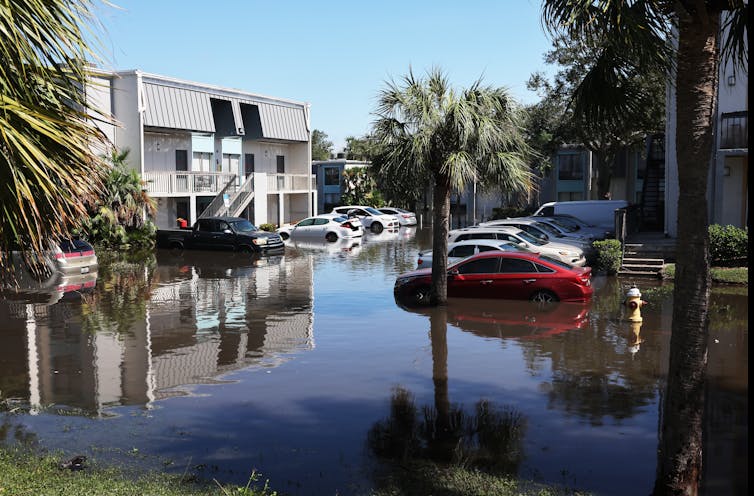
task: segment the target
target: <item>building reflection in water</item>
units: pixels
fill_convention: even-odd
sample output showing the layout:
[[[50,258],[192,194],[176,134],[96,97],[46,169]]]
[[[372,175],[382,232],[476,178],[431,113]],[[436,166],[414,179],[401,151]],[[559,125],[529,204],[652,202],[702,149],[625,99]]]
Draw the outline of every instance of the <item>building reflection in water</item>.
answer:
[[[32,412],[57,405],[87,414],[102,415],[109,405],[152,405],[154,401],[173,396],[191,394],[191,385],[218,383],[230,372],[251,366],[274,367],[288,360],[291,354],[314,348],[312,304],[312,257],[287,257],[254,258],[212,253],[173,254],[159,252],[156,266],[149,267],[139,264],[113,272],[101,269],[96,289],[90,294],[67,294],[58,303],[51,305],[25,300],[0,300],[0,320],[4,326],[3,346],[0,350],[0,393],[3,398],[28,403]]]

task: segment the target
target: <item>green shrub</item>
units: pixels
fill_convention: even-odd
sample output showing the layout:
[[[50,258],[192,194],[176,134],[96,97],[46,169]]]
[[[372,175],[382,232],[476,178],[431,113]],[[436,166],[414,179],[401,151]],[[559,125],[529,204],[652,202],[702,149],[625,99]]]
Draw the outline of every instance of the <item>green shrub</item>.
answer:
[[[527,216],[532,214],[532,210],[527,208],[507,207],[497,207],[492,209],[492,213],[489,220],[494,220]]]
[[[260,230],[269,232],[273,232],[276,230],[277,226],[274,224],[269,223],[265,223],[258,226]]]
[[[717,224],[709,226],[710,250],[711,262],[713,266],[725,267],[744,266],[748,266],[748,231],[731,225],[723,226]]]
[[[622,260],[622,246],[620,241],[615,239],[605,239],[607,240],[596,241],[592,243],[596,251],[595,263],[593,269],[597,272],[604,272],[608,274],[616,274],[620,268]]]

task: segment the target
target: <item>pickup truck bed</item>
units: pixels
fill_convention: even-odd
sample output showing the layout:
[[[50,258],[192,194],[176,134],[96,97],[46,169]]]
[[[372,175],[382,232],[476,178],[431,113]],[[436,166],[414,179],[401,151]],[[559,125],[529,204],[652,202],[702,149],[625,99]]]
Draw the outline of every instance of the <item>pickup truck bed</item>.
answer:
[[[256,253],[280,252],[284,251],[284,243],[278,234],[259,230],[246,219],[235,217],[209,217],[198,219],[191,229],[170,229],[157,231],[156,244],[157,248],[179,249],[220,250]]]

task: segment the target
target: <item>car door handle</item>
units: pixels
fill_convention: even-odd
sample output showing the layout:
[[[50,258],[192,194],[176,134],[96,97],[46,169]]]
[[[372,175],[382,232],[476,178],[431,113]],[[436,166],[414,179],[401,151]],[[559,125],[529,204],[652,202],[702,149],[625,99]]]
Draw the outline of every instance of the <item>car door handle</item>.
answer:
[[[483,285],[488,285],[493,283],[493,280],[483,280],[479,282]]]
[[[536,281],[536,279],[525,279],[521,281],[525,284],[529,284],[532,283]]]

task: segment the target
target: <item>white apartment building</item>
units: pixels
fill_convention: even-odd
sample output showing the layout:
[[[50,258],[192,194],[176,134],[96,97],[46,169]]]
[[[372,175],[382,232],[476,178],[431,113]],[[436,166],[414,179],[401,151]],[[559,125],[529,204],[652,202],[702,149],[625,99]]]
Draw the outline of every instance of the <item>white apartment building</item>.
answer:
[[[89,97],[102,110],[110,113],[117,122],[116,126],[102,125],[103,130],[118,149],[130,149],[128,164],[140,173],[149,195],[157,201],[158,214],[154,220],[159,228],[175,227],[177,218],[186,219],[190,225],[201,216],[231,215],[244,217],[256,224],[293,222],[313,214],[316,210],[317,198],[315,178],[311,173],[311,137],[309,104],[253,94],[243,91],[176,79],[134,70],[101,74],[86,90]]]
[[[708,186],[708,214],[710,224],[732,225],[745,228],[748,224],[748,75],[746,69],[737,68],[731,63],[720,65],[717,93],[717,103],[713,154],[710,165],[710,176]],[[675,90],[671,83],[668,90],[667,100],[666,145],[666,168],[665,233],[672,237],[677,237],[678,189],[678,165],[675,145],[676,141],[677,117],[675,105]]]

